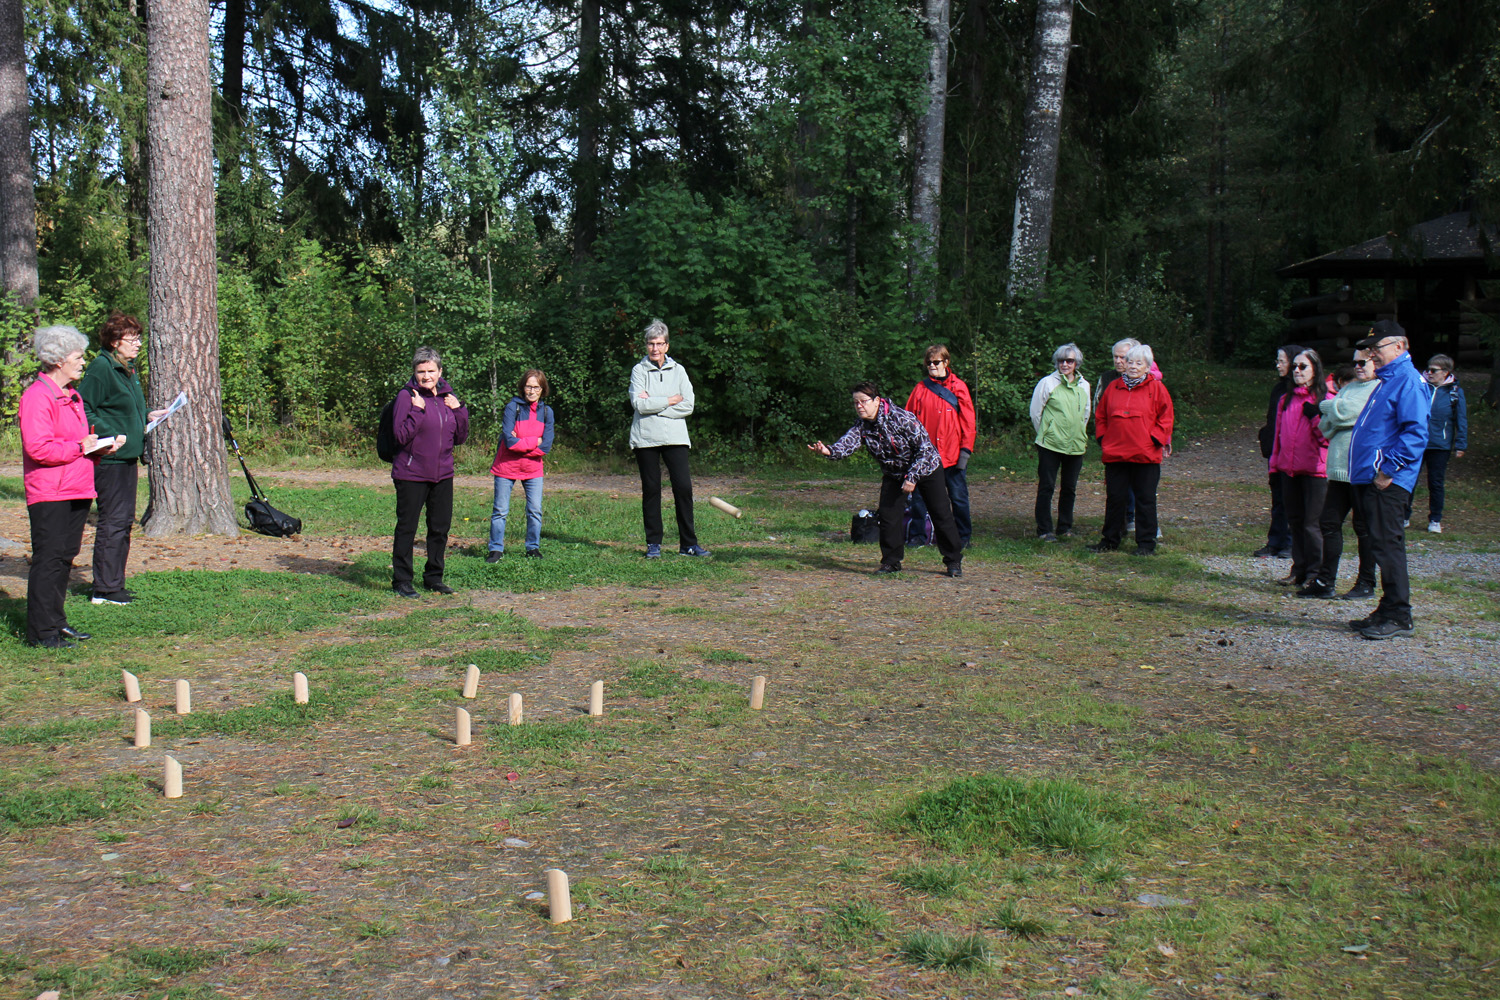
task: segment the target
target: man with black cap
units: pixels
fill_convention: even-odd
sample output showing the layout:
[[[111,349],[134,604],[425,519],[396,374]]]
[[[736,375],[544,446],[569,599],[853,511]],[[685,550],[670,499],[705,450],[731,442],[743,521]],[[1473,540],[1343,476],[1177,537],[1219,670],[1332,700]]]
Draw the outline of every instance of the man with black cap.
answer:
[[[1367,618],[1350,622],[1350,627],[1369,640],[1413,635],[1403,520],[1427,444],[1429,396],[1423,389],[1423,377],[1412,362],[1404,329],[1392,319],[1375,322],[1370,335],[1357,343],[1375,364],[1377,384],[1352,430],[1349,449],[1349,480],[1364,513],[1374,559],[1379,567],[1383,592],[1376,610]]]

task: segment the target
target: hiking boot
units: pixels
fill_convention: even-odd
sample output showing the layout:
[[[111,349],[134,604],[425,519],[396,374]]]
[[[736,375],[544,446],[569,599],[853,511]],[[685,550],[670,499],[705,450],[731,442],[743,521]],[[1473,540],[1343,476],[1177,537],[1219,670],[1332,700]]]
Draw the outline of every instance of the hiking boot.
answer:
[[[392,589],[395,594],[403,598],[410,599],[415,599],[419,596],[410,583],[393,583]]]
[[[962,578],[962,572],[961,563],[956,563],[946,568],[945,575],[951,578]]]
[[[900,573],[902,568],[900,562],[892,564],[880,564],[877,569],[873,571],[875,575]]]
[[[1279,550],[1268,544],[1256,550],[1251,554],[1257,558],[1270,558],[1276,556]]]
[[[505,555],[504,550],[490,550],[485,557],[485,563],[490,564],[497,563],[503,559]]]
[[[1339,599],[1348,601],[1365,600],[1374,597],[1375,593],[1374,585],[1357,583]]]
[[[1288,573],[1287,576],[1276,579],[1275,583],[1282,586],[1300,586],[1302,582],[1301,578],[1296,573]]]
[[[648,543],[646,551],[645,558],[650,559],[657,559],[661,557],[661,545],[658,543]]]
[[[1358,633],[1364,638],[1372,640],[1381,640],[1399,637],[1410,637],[1414,635],[1413,624],[1409,621],[1403,623],[1390,620],[1383,620],[1363,629]]]
[[[452,588],[441,582],[433,584],[423,584],[428,591],[442,595],[452,595],[456,592]]]
[[[1115,551],[1118,549],[1118,545],[1111,545],[1105,542],[1102,541],[1085,547],[1086,551],[1091,553],[1098,554]]]
[[[1275,553],[1274,557],[1280,559],[1290,559],[1292,556],[1292,552],[1290,548],[1284,548]]]
[[[1296,591],[1295,596],[1299,598],[1326,599],[1333,599],[1336,595],[1333,586],[1313,580]]]
[[[1348,627],[1355,632],[1361,632],[1365,629],[1377,624],[1383,620],[1372,614],[1362,619],[1352,620],[1348,621]]]
[[[705,557],[711,555],[710,551],[697,544],[679,548],[679,554],[694,557]]]

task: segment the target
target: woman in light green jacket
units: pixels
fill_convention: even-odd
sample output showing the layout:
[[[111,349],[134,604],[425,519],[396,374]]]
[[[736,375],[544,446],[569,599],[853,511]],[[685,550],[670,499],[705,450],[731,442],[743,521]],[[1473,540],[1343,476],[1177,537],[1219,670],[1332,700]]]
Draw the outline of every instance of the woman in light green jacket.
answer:
[[[1362,511],[1355,501],[1353,488],[1349,482],[1348,459],[1352,429],[1370,396],[1379,384],[1375,379],[1375,368],[1366,351],[1357,351],[1352,369],[1339,368],[1334,375],[1339,387],[1337,394],[1320,402],[1321,416],[1319,430],[1328,442],[1326,461],[1327,489],[1319,523],[1323,543],[1322,556],[1311,580],[1296,593],[1299,598],[1331,598],[1337,595],[1335,588],[1343,546],[1342,528],[1345,517],[1352,512],[1359,557],[1358,575],[1352,589],[1342,597],[1346,600],[1362,600],[1374,596],[1375,564]]]
[[[1038,486],[1035,510],[1037,538],[1051,542],[1071,535],[1077,482],[1087,444],[1087,423],[1091,410],[1090,384],[1079,372],[1083,356],[1075,344],[1067,343],[1057,348],[1052,357],[1056,370],[1037,382],[1031,401],[1030,416],[1037,434],[1035,443],[1038,451]],[[1055,531],[1052,516],[1052,500],[1060,472],[1062,478]]]

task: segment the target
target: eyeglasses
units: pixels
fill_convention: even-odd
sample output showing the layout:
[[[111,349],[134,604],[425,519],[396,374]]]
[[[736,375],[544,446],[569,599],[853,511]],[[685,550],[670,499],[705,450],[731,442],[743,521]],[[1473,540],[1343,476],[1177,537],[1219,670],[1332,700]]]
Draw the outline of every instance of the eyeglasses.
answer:
[[[1069,357],[1070,358],[1062,358],[1058,360],[1057,364],[1070,364],[1074,365],[1078,364],[1078,359]]]
[[[136,343],[138,344],[142,342],[142,336],[137,334],[138,335],[128,335],[120,338],[119,343]]]
[[[946,366],[946,361],[939,359],[935,360],[930,360],[926,362],[926,367],[930,368]]]
[[[1299,363],[1292,366],[1297,370],[1310,370],[1312,366],[1307,363]]]
[[[1395,340],[1387,340],[1378,343],[1369,349],[1375,351],[1382,350],[1397,343]]]

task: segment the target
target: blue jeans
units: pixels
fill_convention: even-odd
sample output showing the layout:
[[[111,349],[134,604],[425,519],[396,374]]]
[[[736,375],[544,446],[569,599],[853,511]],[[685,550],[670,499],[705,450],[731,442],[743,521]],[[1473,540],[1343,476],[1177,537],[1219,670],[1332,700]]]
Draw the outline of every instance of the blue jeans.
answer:
[[[513,487],[517,481],[497,476],[494,480],[494,496],[488,550],[494,552],[503,552],[505,548],[504,540]],[[525,539],[526,551],[539,551],[542,520],[542,501],[544,477],[520,480],[525,493],[527,525]]]

